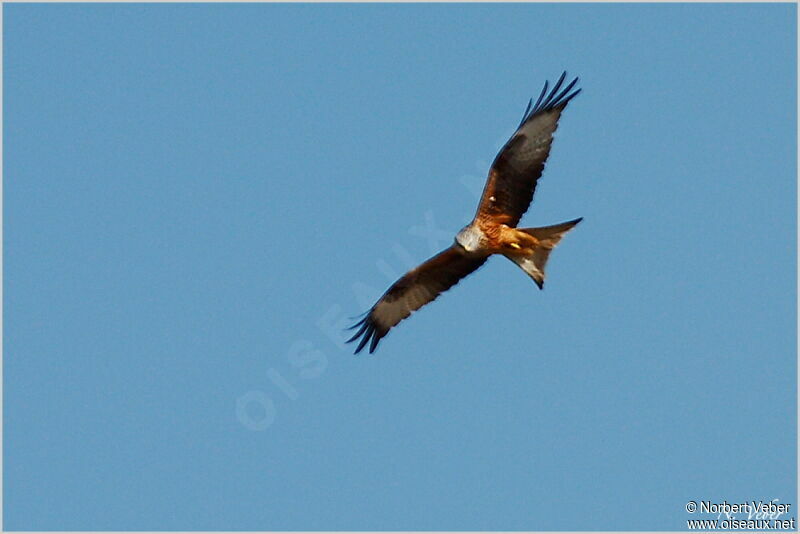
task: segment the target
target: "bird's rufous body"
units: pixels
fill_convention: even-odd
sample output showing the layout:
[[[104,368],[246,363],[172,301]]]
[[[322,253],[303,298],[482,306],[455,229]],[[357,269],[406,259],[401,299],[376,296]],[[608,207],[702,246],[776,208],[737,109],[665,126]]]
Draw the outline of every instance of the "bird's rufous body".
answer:
[[[539,242],[536,238],[517,229],[502,224],[498,226],[489,226],[484,232],[487,237],[487,252],[494,254],[531,255]]]

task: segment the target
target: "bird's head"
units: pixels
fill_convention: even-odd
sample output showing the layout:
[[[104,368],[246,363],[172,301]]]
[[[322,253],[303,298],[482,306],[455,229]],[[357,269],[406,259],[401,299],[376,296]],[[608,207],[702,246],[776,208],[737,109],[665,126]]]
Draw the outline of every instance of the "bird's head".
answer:
[[[480,248],[481,235],[477,230],[470,225],[468,225],[458,232],[455,238],[455,243],[469,253],[475,252]]]

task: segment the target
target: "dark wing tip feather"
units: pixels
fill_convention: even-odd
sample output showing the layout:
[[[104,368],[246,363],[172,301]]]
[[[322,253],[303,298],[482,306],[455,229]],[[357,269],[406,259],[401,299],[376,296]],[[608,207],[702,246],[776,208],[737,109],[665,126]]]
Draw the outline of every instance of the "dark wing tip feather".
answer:
[[[519,127],[520,126],[524,123],[533,104],[533,100],[531,97],[524,113],[523,114],[522,121],[521,119]],[[538,102],[537,100],[537,104],[538,106]]]
[[[372,354],[375,350],[381,338],[381,337],[376,334],[373,334],[371,342],[370,341],[369,353]]]
[[[581,88],[569,93],[579,81],[578,77],[574,78],[562,91],[561,87],[567,75],[565,70],[561,75],[548,94],[547,91],[549,84],[546,80],[542,91],[531,109],[530,103],[524,115],[520,125],[523,124],[539,113],[548,111],[558,108],[563,109],[571,99],[581,92]]]
[[[364,319],[363,320],[346,329],[348,330],[352,330],[358,327],[360,327],[356,333],[346,342],[349,343],[360,337],[369,326]]]
[[[358,327],[363,325],[365,322],[367,318],[365,317],[359,321],[351,326],[346,328],[346,330],[353,330]],[[356,316],[349,319],[354,320],[356,319],[360,316]]]
[[[358,315],[352,317],[348,317],[349,320],[353,320],[362,319],[373,310],[370,309]],[[350,329],[354,328],[356,325],[352,326],[354,327],[350,327]]]
[[[551,91],[545,101],[544,106],[548,106],[553,100],[554,95],[558,92],[566,76],[566,72],[565,70],[554,85]]]
[[[564,98],[559,102],[559,106],[562,108],[566,106],[569,101],[571,100],[580,93],[581,93],[582,89],[583,88],[579,88]]]
[[[355,341],[359,338],[361,338],[353,354],[359,354],[366,346],[369,342],[369,353],[373,353],[377,347],[378,343],[383,336],[379,333],[375,322],[371,315],[371,309],[370,314],[365,317],[359,322],[348,328],[348,330],[359,329],[352,337],[345,342],[350,343]]]

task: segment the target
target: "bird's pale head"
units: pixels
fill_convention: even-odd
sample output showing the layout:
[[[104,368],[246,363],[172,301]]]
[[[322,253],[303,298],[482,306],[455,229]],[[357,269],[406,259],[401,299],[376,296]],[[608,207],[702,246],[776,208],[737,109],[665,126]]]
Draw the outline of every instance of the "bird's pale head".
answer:
[[[477,252],[481,247],[482,233],[471,225],[465,227],[456,235],[455,242],[467,252]]]

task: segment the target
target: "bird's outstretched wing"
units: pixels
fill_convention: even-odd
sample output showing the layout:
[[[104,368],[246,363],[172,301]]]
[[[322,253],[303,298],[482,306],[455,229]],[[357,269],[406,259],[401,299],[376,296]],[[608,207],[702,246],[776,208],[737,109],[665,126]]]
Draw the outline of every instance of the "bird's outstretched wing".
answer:
[[[567,103],[579,93],[580,89],[572,91],[578,81],[578,77],[562,89],[562,85],[566,76],[565,71],[548,94],[548,82],[546,82],[535,105],[531,99],[518,128],[496,157],[490,169],[488,179],[475,218],[515,227],[531,203],[537,182],[542,173],[561,114]]]
[[[373,353],[381,338],[385,336],[392,327],[426,304],[434,300],[442,293],[479,268],[486,260],[488,256],[472,256],[465,254],[459,246],[453,245],[407,273],[392,285],[370,310],[365,317],[350,329],[359,328],[348,343],[361,338],[355,351],[357,355],[369,342],[369,352]]]

